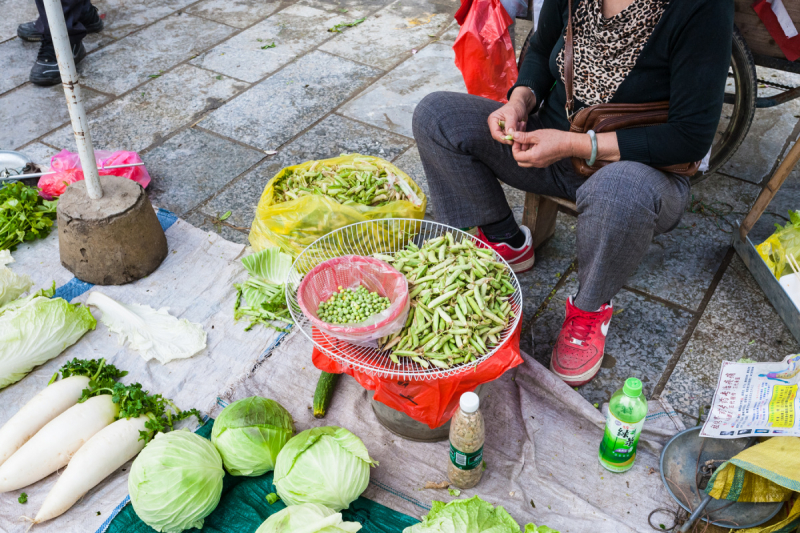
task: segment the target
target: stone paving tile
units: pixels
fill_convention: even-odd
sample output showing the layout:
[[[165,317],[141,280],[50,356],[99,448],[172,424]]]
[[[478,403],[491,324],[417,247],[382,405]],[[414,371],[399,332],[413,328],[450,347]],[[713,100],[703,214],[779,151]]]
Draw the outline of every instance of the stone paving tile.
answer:
[[[263,153],[197,129],[188,129],[178,134],[142,157],[152,180],[147,192],[151,200],[177,214],[182,215],[204,201],[250,167],[265,157]]]
[[[409,146],[410,141],[402,137],[370,127],[337,115],[331,115],[306,133],[279,151],[279,153],[267,160],[201,208],[201,212],[213,216],[231,210],[233,215],[226,221],[236,226],[249,228],[254,217],[256,206],[267,182],[284,167],[315,159],[323,159],[337,156],[343,153],[357,153],[381,157],[390,161]]]
[[[321,43],[332,36],[327,30],[336,24],[345,21],[344,17],[325,11],[305,6],[292,6],[274,15],[204,53],[191,61],[192,64],[250,82],[257,82],[272,72]],[[275,48],[261,49],[274,43]]]
[[[39,47],[39,43],[30,43],[16,37],[0,44],[0,63],[3,73],[0,77],[0,94],[8,91],[28,81],[31,68],[36,60]]]
[[[440,37],[439,42],[444,43],[454,43],[460,31],[460,26],[454,20],[449,26],[444,34]]]
[[[368,17],[366,21],[353,28],[348,29],[334,39],[322,45],[320,49],[349,59],[387,70],[417,49],[430,42],[441,27],[451,20],[452,15],[449,11],[440,13],[420,13],[417,9],[413,15],[406,12],[410,7],[404,7],[404,0],[398,0],[377,13]]]
[[[345,115],[360,119],[377,126],[413,138],[411,126],[413,112],[416,105],[425,95],[437,90],[466,92],[461,74],[453,63],[454,55],[451,46],[435,43],[426,47],[397,67],[361,95],[344,106],[340,112]]]
[[[17,26],[22,23],[32,21],[38,19],[38,12],[34,2],[14,0],[0,0],[0,13],[3,15],[0,18],[0,43],[16,36]]]
[[[43,171],[47,171],[49,169],[51,157],[61,151],[59,150],[38,142],[23,147],[19,150],[26,155],[36,164],[42,167]]]
[[[197,0],[98,0],[91,2],[97,7],[100,13],[104,18],[104,28],[100,33],[87,35],[87,41],[92,42],[94,47],[105,45],[114,40],[122,38],[139,29],[171,14],[191,4]]]
[[[626,285],[693,309],[698,308],[730,244],[733,221],[742,219],[760,190],[757,186],[738,180],[718,175],[713,175],[691,190],[695,204],[689,208],[697,212],[686,212],[677,228],[668,233],[656,236],[650,245],[639,267]],[[734,211],[723,219],[718,218],[702,206],[726,212]]]
[[[240,244],[249,244],[248,239],[248,232],[235,229],[231,227],[227,220],[223,222],[214,222],[214,217],[223,215],[220,213],[211,217],[207,216],[200,212],[196,212],[182,218],[192,225],[209,233],[217,233],[226,240]],[[156,202],[154,205],[158,205]]]
[[[242,29],[247,27],[267,17],[277,10],[281,6],[281,1],[266,2],[262,0],[207,0],[189,7],[185,12],[213,21],[222,23]]]
[[[141,151],[183,126],[197,120],[205,113],[220,106],[224,102],[247,87],[245,83],[187,65],[183,65],[160,77],[89,115],[90,129],[96,149]],[[47,137],[45,143],[75,151],[75,145],[70,128],[66,127]]]
[[[228,102],[200,123],[202,127],[252,146],[265,150],[275,149],[342,103],[353,93],[369,83],[381,71],[315,50],[253,87],[240,97]]]
[[[366,16],[380,9],[386,5],[386,0],[299,0],[296,5],[306,5],[311,7],[341,14],[353,20]]]
[[[749,237],[753,243],[758,244],[762,242],[776,231],[775,224],[779,224],[783,227],[788,221],[788,210],[796,211],[800,209],[800,173],[796,169],[786,180],[778,192],[773,199],[765,212],[750,232]]]
[[[88,56],[79,66],[83,83],[98,90],[119,95],[165,70],[209,47],[235,31],[233,28],[197,17],[178,13],[158,22],[135,34],[114,43]]]
[[[581,395],[590,402],[602,404],[622,385],[627,377],[639,377],[643,382],[645,394],[650,396],[676,346],[691,320],[692,315],[684,311],[671,308],[623,289],[614,300],[615,310],[608,334],[603,364],[596,378],[588,384],[578,388]],[[546,310],[533,322],[533,356],[542,364],[549,368],[552,350],[563,323],[566,298],[576,293],[578,287],[577,276],[574,272],[549,303]]]
[[[695,425],[699,407],[710,405],[712,400],[722,362],[748,358],[758,361],[775,361],[783,359],[786,355],[799,352],[800,347],[771,305],[737,254],[733,259],[692,336],[665,388],[664,395],[675,408],[690,416],[683,415],[687,425]]]
[[[739,178],[758,183],[773,167],[777,158],[781,155],[787,138],[798,123],[798,115],[800,115],[800,100],[796,99],[776,107],[756,110],[753,123],[743,143],[729,161],[722,167],[722,171]],[[800,85],[800,75],[759,67],[756,72],[760,78],[772,80],[795,87]],[[758,96],[773,94],[778,90],[761,88]]]
[[[70,120],[62,86],[40,87],[29,84],[0,97],[0,149],[14,149],[22,146]],[[82,92],[84,105],[87,112],[106,102],[109,98],[90,89],[83,87]],[[73,134],[69,129],[69,136]]]

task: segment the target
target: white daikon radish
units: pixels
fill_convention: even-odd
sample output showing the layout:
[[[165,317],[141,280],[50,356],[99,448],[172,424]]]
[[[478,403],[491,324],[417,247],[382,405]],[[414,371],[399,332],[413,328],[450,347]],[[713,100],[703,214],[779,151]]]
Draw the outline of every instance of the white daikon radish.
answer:
[[[64,513],[92,488],[138,454],[145,447],[145,440],[140,438],[140,431],[146,431],[145,424],[149,418],[143,414],[137,418],[121,419],[102,429],[87,441],[75,454],[47,496],[42,506],[32,523],[36,524],[52,519]]]
[[[0,493],[20,489],[40,480],[66,465],[79,448],[98,432],[113,422],[119,411],[118,405],[114,404],[110,395],[104,394],[89,399],[70,408],[48,423],[30,439],[0,467]]]
[[[24,444],[49,422],[77,403],[81,396],[83,390],[88,386],[90,378],[83,376],[72,376],[53,383],[40,392],[24,405],[0,430],[0,466]]]

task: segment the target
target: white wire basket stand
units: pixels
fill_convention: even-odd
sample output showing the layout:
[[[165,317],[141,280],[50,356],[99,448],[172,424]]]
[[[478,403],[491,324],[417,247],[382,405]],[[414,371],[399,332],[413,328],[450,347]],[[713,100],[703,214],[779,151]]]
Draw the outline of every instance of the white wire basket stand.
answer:
[[[522,308],[522,296],[518,280],[510,266],[495,252],[494,260],[505,265],[515,292],[507,299],[515,316],[498,336],[498,343],[487,353],[470,362],[445,369],[432,366],[426,369],[409,358],[402,358],[400,366],[392,362],[387,351],[355,345],[328,335],[312,327],[311,322],[302,312],[297,299],[297,292],[304,275],[320,264],[331,259],[347,255],[371,256],[375,254],[392,255],[402,250],[411,242],[420,247],[423,242],[451,232],[457,244],[466,238],[484,247],[481,241],[472,235],[452,227],[432,221],[411,219],[381,219],[348,225],[325,235],[307,247],[295,260],[286,283],[286,297],[288,307],[297,328],[322,352],[345,367],[377,377],[402,380],[431,380],[444,378],[471,370],[494,355],[512,335],[521,320]]]

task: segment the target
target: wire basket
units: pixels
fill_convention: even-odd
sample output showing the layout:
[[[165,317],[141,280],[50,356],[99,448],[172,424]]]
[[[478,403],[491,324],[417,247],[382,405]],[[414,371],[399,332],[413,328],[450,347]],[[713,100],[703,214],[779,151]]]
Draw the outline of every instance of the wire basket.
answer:
[[[496,353],[516,329],[521,318],[522,296],[518,280],[504,259],[495,252],[494,260],[505,265],[514,289],[508,301],[515,316],[499,335],[497,344],[487,353],[472,361],[446,369],[435,367],[425,368],[408,358],[403,358],[398,366],[389,357],[390,352],[359,346],[340,340],[312,327],[310,320],[303,314],[297,299],[297,292],[304,275],[320,264],[331,259],[347,255],[371,256],[376,253],[392,255],[404,249],[411,241],[420,247],[423,242],[451,232],[456,242],[469,239],[483,247],[485,246],[479,239],[463,231],[433,221],[410,219],[381,219],[353,224],[328,233],[307,247],[295,260],[286,283],[286,295],[288,307],[297,327],[324,353],[344,366],[378,377],[403,380],[439,379],[455,375],[473,368]]]

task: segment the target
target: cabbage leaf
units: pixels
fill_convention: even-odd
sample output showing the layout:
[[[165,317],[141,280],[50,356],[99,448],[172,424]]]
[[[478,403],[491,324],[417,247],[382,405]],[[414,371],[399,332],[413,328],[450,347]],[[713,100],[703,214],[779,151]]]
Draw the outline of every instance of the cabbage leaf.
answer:
[[[332,426],[308,429],[289,440],[279,454],[275,468],[274,481],[279,496],[288,505],[295,505],[303,503],[318,503],[339,511],[346,508],[365,491],[369,483],[370,467],[379,464],[370,458],[367,449],[358,437],[346,429]]]
[[[242,264],[251,276],[276,285],[282,285],[285,283],[292,266],[292,259],[290,255],[281,252],[279,247],[271,247],[242,258]]]
[[[406,528],[403,533],[520,533],[520,528],[516,521],[500,506],[495,507],[477,496],[468,499],[454,500],[448,503],[433,501],[431,511],[423,518],[421,523]],[[536,527],[532,524],[528,524],[524,533],[559,533],[545,526]]]
[[[137,304],[123,304],[95,291],[90,294],[86,301],[87,305],[97,307],[102,313],[100,320],[110,331],[118,334],[120,344],[124,344],[127,339],[131,348],[139,352],[146,361],[155,359],[164,364],[176,359],[182,359],[194,356],[206,347],[207,334],[200,324],[193,323],[186,319],[178,319],[168,313],[168,308],[162,308],[157,311],[149,306]]]
[[[362,529],[361,524],[354,522],[345,522],[340,514],[322,505],[311,503],[307,503],[288,507],[270,517],[257,529],[255,533],[355,533]]]
[[[0,389],[20,380],[36,366],[43,364],[58,355],[82,337],[86,332],[95,328],[96,321],[87,307],[71,304],[61,298],[51,298],[56,290],[54,285],[52,289],[39,291],[25,298],[10,302],[0,308]]]
[[[5,265],[15,262],[9,250],[0,250],[0,307],[18,298],[33,286],[33,282],[30,277],[24,274],[17,274]]]

